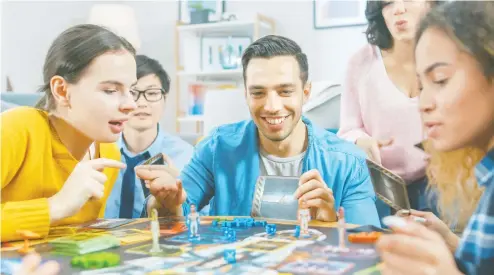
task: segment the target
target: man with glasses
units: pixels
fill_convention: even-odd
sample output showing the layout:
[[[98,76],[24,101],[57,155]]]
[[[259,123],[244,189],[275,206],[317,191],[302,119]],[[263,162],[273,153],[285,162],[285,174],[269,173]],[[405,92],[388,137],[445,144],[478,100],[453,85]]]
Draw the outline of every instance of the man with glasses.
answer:
[[[137,67],[137,77],[138,81],[131,91],[138,107],[132,114],[125,126],[122,136],[117,142],[121,150],[122,160],[127,166],[125,170],[121,170],[119,176],[107,201],[105,212],[105,218],[136,218],[140,217],[144,207],[145,198],[149,195],[149,190],[141,180],[135,176],[134,167],[159,153],[163,153],[176,169],[180,171],[189,161],[193,154],[193,146],[178,137],[169,134],[160,128],[159,122],[164,111],[166,98],[170,88],[170,78],[159,62],[144,55],[138,55],[136,59]]]

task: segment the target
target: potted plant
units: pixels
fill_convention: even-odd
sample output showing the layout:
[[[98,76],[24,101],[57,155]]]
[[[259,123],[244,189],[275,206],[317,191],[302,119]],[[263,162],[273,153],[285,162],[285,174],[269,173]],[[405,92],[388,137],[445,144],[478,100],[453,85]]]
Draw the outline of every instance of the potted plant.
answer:
[[[188,7],[189,5],[190,19],[190,24],[195,24],[208,23],[209,21],[209,15],[212,11],[209,9],[204,8],[202,1],[190,1]]]

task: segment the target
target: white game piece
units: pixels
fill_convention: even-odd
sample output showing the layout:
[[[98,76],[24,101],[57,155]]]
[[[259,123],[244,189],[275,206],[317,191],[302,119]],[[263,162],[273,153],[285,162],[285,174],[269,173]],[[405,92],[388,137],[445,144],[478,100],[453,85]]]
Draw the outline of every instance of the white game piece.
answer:
[[[339,242],[339,246],[340,250],[345,249],[346,244],[345,240],[346,230],[346,225],[344,212],[344,208],[342,207],[341,206],[338,212],[338,224]]]
[[[189,238],[195,238],[199,237],[198,231],[198,227],[200,222],[200,217],[198,213],[197,214],[195,205],[191,205],[190,208],[190,212],[187,217],[188,218],[189,230]]]
[[[300,222],[300,235],[303,236],[308,236],[310,235],[309,230],[309,222],[311,218],[310,213],[310,209],[306,208],[304,209],[299,209],[298,217]]]
[[[152,247],[150,251],[151,253],[155,253],[163,251],[162,250],[159,243],[160,232],[160,228],[158,218],[158,214],[156,209],[152,209],[151,219],[151,223],[152,243]]]

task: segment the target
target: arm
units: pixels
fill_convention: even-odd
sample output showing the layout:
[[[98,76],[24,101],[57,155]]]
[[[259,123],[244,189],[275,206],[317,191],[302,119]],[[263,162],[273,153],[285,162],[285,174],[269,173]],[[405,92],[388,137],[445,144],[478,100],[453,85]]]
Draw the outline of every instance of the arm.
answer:
[[[204,139],[197,145],[192,158],[188,164],[184,168],[180,176],[184,188],[187,194],[187,200],[183,207],[183,214],[186,215],[189,213],[189,205],[193,204],[197,206],[197,209],[201,209],[206,205],[207,205],[214,194],[213,155],[215,143],[215,133],[213,132],[212,134]]]
[[[355,84],[358,80],[359,74],[358,66],[355,61],[355,56],[350,62],[347,69],[345,82],[344,91],[341,95],[340,124],[340,128],[338,132],[338,136],[351,142],[355,143],[358,138],[365,137],[370,137],[365,131],[362,119],[361,109],[358,92],[357,88]]]
[[[344,186],[342,202],[341,204],[345,210],[345,216],[346,222],[361,225],[373,225],[380,228],[381,226],[375,203],[376,198],[368,170],[366,166],[364,158],[354,158],[353,160],[349,157],[348,162],[347,170],[349,170],[347,178]]]
[[[33,231],[43,237],[47,235],[50,227],[50,209],[47,197],[43,198],[21,201],[10,201],[4,194],[1,206],[1,241],[12,241],[22,239],[15,232],[20,229]],[[15,177],[21,167],[28,149],[28,131],[19,127],[22,123],[18,118],[17,113],[4,113],[1,116],[1,181],[2,192],[7,186],[11,187],[11,182]],[[20,192],[29,192],[28,189]]]

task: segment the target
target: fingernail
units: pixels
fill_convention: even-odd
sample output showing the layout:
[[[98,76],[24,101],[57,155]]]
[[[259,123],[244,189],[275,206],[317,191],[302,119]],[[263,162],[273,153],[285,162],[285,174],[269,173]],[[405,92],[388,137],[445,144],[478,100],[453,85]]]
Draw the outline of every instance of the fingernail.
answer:
[[[407,224],[405,220],[402,218],[394,216],[385,216],[382,221],[386,226],[390,227],[405,228]]]
[[[425,224],[427,220],[425,218],[419,217],[413,217],[413,220],[416,222],[420,223]]]

